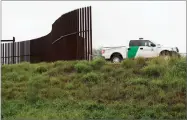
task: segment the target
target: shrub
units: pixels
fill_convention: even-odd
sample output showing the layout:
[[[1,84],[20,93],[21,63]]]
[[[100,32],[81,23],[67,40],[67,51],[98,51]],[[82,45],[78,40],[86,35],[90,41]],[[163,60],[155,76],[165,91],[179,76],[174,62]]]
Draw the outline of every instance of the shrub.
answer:
[[[132,71],[132,69],[128,69],[120,68],[114,70],[109,74],[104,75],[106,76],[106,80],[108,81],[108,78],[112,78],[114,82],[115,81],[126,81],[128,77],[129,78],[134,77],[135,76]]]
[[[74,70],[74,66],[71,64],[66,64],[68,65],[59,66],[55,68],[49,70],[44,74],[50,76],[54,76],[63,75],[65,73],[72,73]]]
[[[165,65],[163,66],[167,65],[167,61],[162,57],[156,57],[154,58],[149,61],[148,62],[149,65]]]
[[[181,77],[186,78],[187,75],[186,74],[187,70],[186,65],[187,67],[186,60],[185,59],[181,59],[177,61],[176,61],[174,65],[173,65],[169,71],[169,72],[171,75]]]
[[[178,71],[179,70],[187,72],[185,71],[187,71],[186,66],[187,66],[186,61],[185,59],[181,59],[177,61],[175,65]]]
[[[58,88],[54,88],[50,87],[49,89],[48,87],[48,95],[49,99],[55,99],[60,97],[64,95],[63,94],[62,89]]]
[[[144,78],[133,78],[135,79],[131,79],[126,82],[126,84],[131,85],[135,85],[142,84],[146,85],[148,82],[148,80]]]
[[[65,87],[65,88],[70,90],[74,88],[74,84],[72,83],[67,83]]]
[[[149,118],[155,119],[156,116],[155,115],[156,111],[155,111],[151,109],[146,109],[143,113],[142,115]]]
[[[117,69],[116,69],[111,72],[111,76],[113,77],[117,77],[121,75],[126,73],[127,70],[124,70],[124,68],[119,68]],[[130,72],[129,73],[130,75]]]
[[[28,87],[27,94],[26,99],[27,97],[28,102],[33,104],[37,102],[39,99],[39,93],[40,89],[44,88],[45,86],[46,88],[46,84],[49,80],[49,77],[40,75],[38,75],[34,77],[31,77],[28,83]]]
[[[171,57],[168,62],[168,65],[171,66],[175,65],[179,59],[180,58],[172,57]]]
[[[40,73],[40,74],[47,71],[47,68],[43,66],[40,66],[35,69],[35,73]]]
[[[4,118],[9,117],[11,117],[15,115],[20,112],[23,107],[24,107],[24,103],[22,101],[10,100],[12,101],[7,101],[2,104],[2,114],[1,114]]]
[[[134,73],[136,75],[142,75],[142,73],[141,68],[143,67],[138,66],[137,67],[132,69],[132,73]]]
[[[98,74],[94,73],[95,72],[91,72],[86,74],[82,77],[82,80],[87,83],[97,83],[99,79],[99,78]]]
[[[29,86],[28,89],[27,96],[26,97],[28,102],[32,104],[35,104],[39,99],[39,89],[37,87],[33,86]]]
[[[9,72],[13,72],[15,70],[13,66],[6,64],[5,64],[1,66],[2,68],[2,72],[1,70],[2,74],[3,75]],[[15,68],[16,68],[16,67],[15,66]]]
[[[160,79],[156,80],[151,80],[149,84],[152,84],[150,85],[155,86],[162,87],[164,84],[163,80],[158,80]]]
[[[2,69],[2,104],[4,119],[23,117],[27,116],[39,119],[49,119],[53,118],[56,119],[60,118],[64,119],[77,118],[79,117],[84,118],[99,118],[108,119],[112,118],[127,119],[165,119],[163,118],[172,119],[178,119],[185,118],[185,104],[186,80],[184,76],[186,71],[186,63],[184,59],[177,59],[170,62],[165,60],[164,63],[159,64],[159,61],[149,62],[148,65],[139,67],[135,65],[144,65],[144,62],[142,58],[138,58],[134,60],[124,61],[125,63],[114,64],[110,63],[102,65],[99,67],[92,68],[92,62],[84,61],[67,61],[58,61],[55,67],[53,63],[25,64],[5,65]],[[43,74],[32,74],[36,71]],[[91,71],[87,70],[87,66],[91,67]],[[65,113],[61,114],[57,111],[65,111]],[[159,78],[154,78],[151,76],[159,76]],[[79,68],[80,73],[77,72]],[[46,67],[47,71],[44,72]]]
[[[162,98],[163,100],[166,96],[166,92],[164,90],[160,89],[158,92],[158,96],[156,97],[158,97],[158,101],[162,101]]]
[[[126,59],[122,62],[122,66],[126,68],[134,68],[136,65],[135,61],[131,59]]]
[[[104,110],[104,106],[99,104],[93,103],[89,105],[88,104],[86,110],[91,111],[91,112],[97,110]]]
[[[141,67],[146,65],[146,61],[144,57],[139,57],[134,60],[136,60],[136,64],[139,66],[141,66]]]
[[[63,66],[65,62],[66,61],[57,61],[53,63],[54,67]]]
[[[13,81],[19,81],[20,79],[20,75],[16,72],[9,72],[4,75],[3,76],[5,77],[2,77],[6,80]]]
[[[76,61],[56,61],[58,62],[54,62],[53,65],[54,67],[58,69],[58,72],[67,72],[68,73],[73,71],[74,69],[74,63],[75,65]]]
[[[174,111],[178,111],[179,112],[185,110],[185,104],[183,103],[177,103],[177,104],[172,106],[172,110]]]
[[[58,68],[55,68],[48,70],[45,75],[47,75],[51,77],[56,76],[59,74]]]
[[[66,64],[63,66],[62,65],[62,69],[59,70],[62,70],[64,72],[68,73],[73,72],[74,68],[74,64],[68,63]]]
[[[50,77],[50,83],[53,85],[59,85],[60,83],[60,82],[59,78],[55,77]]]
[[[158,110],[162,110],[163,111],[168,109],[168,104],[164,103],[158,103],[158,104],[153,106],[153,108],[157,109]]]
[[[25,71],[27,71],[31,70],[31,66],[29,62],[22,62],[19,64],[18,65],[20,68],[21,69]]]
[[[149,77],[159,77],[164,74],[166,70],[164,66],[158,65],[151,65],[144,67],[142,70],[143,74]]]
[[[93,59],[95,60],[91,61],[91,63],[90,63],[93,68],[96,69],[100,69],[102,66],[106,64],[106,63],[105,59],[101,58],[96,58],[98,59]]]
[[[134,89],[134,95],[133,95],[135,99],[139,100],[143,99],[147,96],[149,91],[148,92],[148,88],[144,85],[139,85],[137,84]]]
[[[101,69],[102,72],[107,72],[108,73],[113,71],[113,67],[112,66],[104,65]]]
[[[28,86],[33,86],[37,88],[47,87],[46,86],[46,84],[49,83],[50,79],[48,76],[38,75],[37,76],[31,77],[28,83],[30,85]]]
[[[90,66],[87,64],[82,63],[78,63],[74,66],[75,68],[75,70],[79,73],[83,73],[90,72],[92,70],[91,66]]]

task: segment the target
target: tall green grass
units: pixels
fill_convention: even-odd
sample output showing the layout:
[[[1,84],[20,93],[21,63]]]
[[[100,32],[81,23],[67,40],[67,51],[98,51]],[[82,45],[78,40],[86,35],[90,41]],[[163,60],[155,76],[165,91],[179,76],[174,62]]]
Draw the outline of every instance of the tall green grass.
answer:
[[[144,119],[186,119],[186,104],[185,100],[186,94],[186,58],[172,58],[166,61],[162,58],[155,58],[150,60],[146,60],[143,58],[138,58],[134,60],[127,59],[119,64],[112,64],[102,59],[98,58],[90,62],[86,61],[59,61],[52,63],[45,63],[34,64],[24,63],[13,65],[2,65],[2,114],[3,118],[8,119],[31,118],[40,120],[45,119]]]

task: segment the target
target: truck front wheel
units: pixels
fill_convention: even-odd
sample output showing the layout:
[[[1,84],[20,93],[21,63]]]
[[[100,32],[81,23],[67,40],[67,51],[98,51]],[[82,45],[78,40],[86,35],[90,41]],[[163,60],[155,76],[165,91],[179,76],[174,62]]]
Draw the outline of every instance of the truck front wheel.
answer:
[[[111,62],[114,63],[118,63],[122,61],[122,57],[119,55],[113,55],[111,58]]]
[[[165,60],[168,60],[171,56],[171,52],[169,51],[162,51],[160,54],[161,57],[164,57]]]
[[[180,58],[181,56],[179,53],[175,52],[171,52],[171,56],[173,57]]]

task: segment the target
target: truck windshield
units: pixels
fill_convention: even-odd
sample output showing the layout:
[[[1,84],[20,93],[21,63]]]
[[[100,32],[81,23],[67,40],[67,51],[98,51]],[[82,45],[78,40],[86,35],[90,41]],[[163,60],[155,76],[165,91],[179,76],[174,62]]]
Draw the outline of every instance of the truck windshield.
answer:
[[[159,44],[154,41],[152,39],[150,42],[156,45],[157,45]]]

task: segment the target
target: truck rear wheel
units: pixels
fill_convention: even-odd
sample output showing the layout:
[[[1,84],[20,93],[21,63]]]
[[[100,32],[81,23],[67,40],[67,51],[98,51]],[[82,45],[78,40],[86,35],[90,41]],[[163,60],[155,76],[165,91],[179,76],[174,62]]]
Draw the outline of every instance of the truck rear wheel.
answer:
[[[120,63],[122,61],[122,57],[119,55],[113,55],[111,58],[111,62],[114,63]]]

